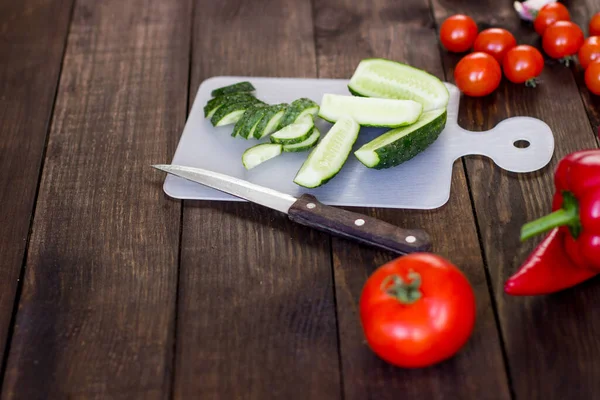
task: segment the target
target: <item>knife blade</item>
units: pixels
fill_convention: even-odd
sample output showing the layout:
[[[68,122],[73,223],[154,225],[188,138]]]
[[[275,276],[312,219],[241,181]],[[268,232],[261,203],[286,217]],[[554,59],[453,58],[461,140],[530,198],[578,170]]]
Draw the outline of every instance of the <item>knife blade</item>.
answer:
[[[297,223],[331,234],[390,251],[400,254],[431,251],[431,241],[427,232],[421,229],[409,229],[401,228],[378,219],[321,203],[313,196],[309,194],[304,194],[298,198],[243,180],[223,174],[199,168],[185,166],[160,164],[151,166],[158,170],[201,184],[237,197],[287,214],[289,219]]]

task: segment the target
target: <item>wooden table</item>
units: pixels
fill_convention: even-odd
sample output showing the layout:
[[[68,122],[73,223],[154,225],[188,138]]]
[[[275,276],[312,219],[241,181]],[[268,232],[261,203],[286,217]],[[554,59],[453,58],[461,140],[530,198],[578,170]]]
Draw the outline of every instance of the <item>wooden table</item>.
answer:
[[[519,175],[504,173],[486,158],[471,157],[455,162],[450,203],[434,211],[357,209],[395,224],[426,228],[434,240],[434,251],[452,261],[466,273],[476,292],[478,311],[474,335],[455,358],[431,368],[404,371],[382,362],[365,345],[357,313],[357,301],[367,276],[394,255],[342,240],[293,224],[277,212],[247,203],[176,201],[162,193],[163,176],[148,166],[171,160],[199,83],[214,75],[348,78],[363,57],[387,57],[423,68],[450,82],[458,57],[439,50],[436,29],[448,15],[465,11],[483,25],[509,28],[521,43],[541,45],[533,29],[518,19],[510,1],[390,0],[231,0],[217,1],[167,0],[0,0],[0,341],[2,397],[8,399],[148,399],[169,398],[192,399],[591,399],[600,397],[600,282],[596,279],[552,296],[516,298],[503,295],[503,284],[541,239],[519,243],[519,226],[548,212],[553,191],[552,176],[558,159],[575,150],[597,147],[600,102],[586,91],[580,70],[548,61],[536,90],[503,82],[494,94],[484,99],[462,99],[459,123],[472,130],[487,130],[508,116],[525,115],[541,118],[552,128],[557,142],[551,165],[538,173]],[[600,8],[600,0],[569,1],[573,19],[587,29],[588,18]]]

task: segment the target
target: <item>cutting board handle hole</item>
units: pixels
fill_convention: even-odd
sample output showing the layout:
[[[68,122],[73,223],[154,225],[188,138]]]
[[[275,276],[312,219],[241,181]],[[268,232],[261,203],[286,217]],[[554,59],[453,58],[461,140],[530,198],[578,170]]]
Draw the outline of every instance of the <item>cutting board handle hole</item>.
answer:
[[[513,143],[513,144],[515,147],[523,149],[529,147],[531,143],[529,141],[525,140],[518,140]]]

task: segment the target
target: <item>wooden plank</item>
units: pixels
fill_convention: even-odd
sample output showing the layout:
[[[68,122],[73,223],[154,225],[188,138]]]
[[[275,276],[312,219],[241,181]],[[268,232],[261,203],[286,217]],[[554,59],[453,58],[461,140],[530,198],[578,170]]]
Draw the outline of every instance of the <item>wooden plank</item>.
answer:
[[[186,201],[184,208],[178,322],[175,397],[182,399],[193,398],[256,399],[284,398],[289,399],[324,398],[340,398],[336,323],[328,236],[290,222],[285,215],[262,207],[248,204]],[[195,93],[203,79],[218,75],[281,76],[316,77],[316,68],[310,2],[296,0],[248,2],[241,0],[228,0],[197,5],[195,13],[191,93]]]
[[[577,66],[573,68],[573,73],[582,97],[592,128],[592,133],[600,145],[600,96],[595,95],[588,90],[585,84],[584,76],[585,72],[577,62]],[[586,0],[582,2],[571,2],[566,4],[570,12],[573,21],[579,25],[587,38],[589,35],[588,27],[591,18],[595,13],[600,12],[600,0]]]
[[[4,361],[4,351],[14,306],[19,277],[24,257],[48,128],[56,91],[72,5],[72,0],[24,0],[20,1],[0,1],[0,85],[0,194],[0,281],[0,356]]]
[[[158,0],[109,1],[80,0],[75,9],[47,151],[29,250],[24,286],[3,388],[3,398],[166,398],[170,392],[175,315],[180,205],[162,194],[163,175],[152,170],[149,164],[166,162],[173,151],[186,114],[190,24],[190,1],[166,2]]]
[[[541,77],[542,83],[534,90],[504,81],[495,93],[484,99],[464,99],[459,118],[461,126],[474,130],[488,129],[507,117],[525,115],[540,118],[550,126],[555,136],[555,154],[549,166],[536,173],[518,175],[503,172],[488,159],[467,157],[466,163],[488,268],[490,272],[507,354],[512,383],[516,397],[525,399],[594,398],[600,390],[600,383],[597,379],[597,360],[600,355],[600,346],[597,339],[600,311],[591,305],[600,301],[600,285],[595,281],[555,295],[518,298],[503,295],[503,285],[507,278],[515,272],[542,237],[521,244],[519,240],[520,226],[549,212],[553,191],[553,173],[559,159],[570,152],[595,146],[589,123],[571,71],[559,63],[547,62]],[[434,0],[434,11],[438,25],[448,16],[458,12],[468,13],[479,23],[508,28],[521,43],[539,45],[539,39],[533,29],[519,20],[509,2],[485,0],[469,2],[469,6]],[[452,76],[453,68],[460,56],[444,55],[448,78]]]
[[[464,271],[474,288],[477,300],[477,324],[471,339],[457,356],[432,368],[416,370],[404,370],[392,367],[379,359],[366,346],[360,324],[357,306],[362,288],[368,276],[375,268],[392,259],[393,255],[376,251],[338,239],[333,239],[333,253],[345,399],[395,399],[399,397],[426,399],[446,399],[488,398],[492,392],[495,399],[510,398],[499,338],[489,293],[463,168],[460,161],[454,164],[451,197],[448,204],[437,210],[429,211],[382,210],[364,209],[359,210],[389,222],[406,227],[422,227],[430,233],[434,244],[433,251],[449,259]],[[369,57],[384,57],[404,62],[425,69],[443,79],[443,72],[427,1],[415,0],[400,2],[388,0],[378,0],[366,3],[349,0],[317,0],[315,13],[319,76],[325,78],[349,78],[361,59]]]

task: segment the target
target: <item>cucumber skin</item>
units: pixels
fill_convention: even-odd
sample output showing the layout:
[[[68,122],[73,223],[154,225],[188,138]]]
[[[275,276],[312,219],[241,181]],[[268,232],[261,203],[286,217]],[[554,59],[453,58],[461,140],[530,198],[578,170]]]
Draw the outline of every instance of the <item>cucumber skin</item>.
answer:
[[[255,98],[251,98],[253,99],[241,101],[225,105],[221,107],[215,112],[211,118],[211,122],[214,127],[226,116],[231,112],[238,111],[253,105],[262,103],[263,102]]]
[[[206,118],[212,117],[211,111],[214,115],[214,111],[222,106],[234,101],[238,101],[244,99],[249,100],[256,97],[249,93],[231,93],[233,94],[224,95],[213,98],[207,102],[207,103],[204,107],[204,114]]]
[[[258,121],[262,117],[261,110],[267,105],[258,103],[252,106],[247,109],[242,117],[236,124],[231,135],[233,137],[239,136],[248,139],[248,134],[251,129]]]
[[[418,117],[417,120],[416,120],[412,122],[408,122],[401,124],[388,125],[368,124],[363,123],[358,125],[362,127],[385,128],[389,128],[392,129],[405,127],[411,125],[417,121],[418,121]],[[327,118],[323,116],[319,113],[318,116],[322,119],[330,123],[335,124],[337,121]],[[356,96],[359,97],[367,97],[365,96]]]
[[[290,124],[294,123],[303,111],[307,109],[316,107],[318,114],[319,105],[311,99],[305,98],[300,98],[292,102],[284,114],[277,128],[279,130]]]
[[[253,133],[254,139],[262,139],[265,135],[262,134],[268,125],[270,120],[278,113],[290,106],[284,102],[280,104],[272,105],[267,108],[263,116],[258,125]],[[260,132],[260,134],[257,133]]]
[[[443,130],[447,120],[447,111],[443,111],[445,112],[425,126],[392,143],[378,149],[375,152],[379,158],[379,164],[370,167],[363,163],[363,165],[373,169],[384,169],[397,166],[411,159],[423,151],[436,141]]]
[[[220,96],[232,93],[245,92],[251,92],[256,91],[254,87],[249,81],[241,82],[226,86],[215,89],[210,93],[214,97]]]
[[[299,146],[297,145],[304,143],[300,142],[295,144],[283,144],[283,152],[302,152],[310,150],[318,144],[321,137],[321,134],[317,126],[314,126],[312,130],[311,134],[304,142],[309,141],[314,134],[317,138],[313,143],[309,145]]]

